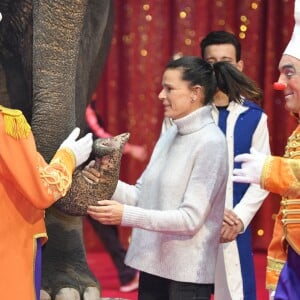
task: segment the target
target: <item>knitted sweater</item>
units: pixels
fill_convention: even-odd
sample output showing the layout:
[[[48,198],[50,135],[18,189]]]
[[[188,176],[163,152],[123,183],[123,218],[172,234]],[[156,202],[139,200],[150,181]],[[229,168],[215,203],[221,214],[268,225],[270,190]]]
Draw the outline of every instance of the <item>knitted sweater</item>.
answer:
[[[150,162],[135,186],[119,181],[112,199],[125,203],[122,221],[122,225],[134,227],[131,240],[125,262],[131,267],[151,274],[177,281],[197,283],[213,283],[217,253],[220,235],[220,230],[223,218],[227,178],[228,174],[228,157],[225,137],[215,123],[211,115],[211,105],[203,107],[180,119],[174,121],[175,125],[169,128],[159,139],[154,149]]]

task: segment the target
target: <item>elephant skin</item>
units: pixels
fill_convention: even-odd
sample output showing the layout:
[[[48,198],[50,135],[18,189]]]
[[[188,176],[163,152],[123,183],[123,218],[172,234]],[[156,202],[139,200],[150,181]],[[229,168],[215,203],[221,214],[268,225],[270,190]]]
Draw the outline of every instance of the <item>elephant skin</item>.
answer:
[[[21,109],[31,125],[39,152],[49,161],[59,146],[76,125],[84,132],[86,128],[85,121],[85,110],[98,81],[109,51],[113,29],[113,0],[0,0],[0,10],[2,17],[0,24],[0,104],[15,108]],[[70,216],[53,207],[46,210],[45,220],[49,239],[43,250],[42,295],[58,300],[73,300],[77,299],[92,300],[99,300],[101,287],[97,280],[90,270],[87,263],[82,230],[83,220],[82,216]],[[87,197],[82,189],[82,200]],[[53,262],[57,267],[53,273]],[[73,183],[71,189],[75,188]]]
[[[73,186],[66,196],[57,201],[54,205],[57,209],[70,215],[79,216],[86,215],[87,207],[90,205],[97,205],[97,201],[102,200],[111,199],[112,196],[116,188],[119,177],[122,152],[125,144],[129,138],[129,133],[124,133],[115,137],[97,139],[93,144],[93,153],[95,157],[95,169],[100,172],[99,182],[96,184],[92,182],[88,182],[79,170],[74,173],[73,180]],[[85,198],[82,197],[82,191],[85,190]],[[98,194],[98,198],[94,196]]]

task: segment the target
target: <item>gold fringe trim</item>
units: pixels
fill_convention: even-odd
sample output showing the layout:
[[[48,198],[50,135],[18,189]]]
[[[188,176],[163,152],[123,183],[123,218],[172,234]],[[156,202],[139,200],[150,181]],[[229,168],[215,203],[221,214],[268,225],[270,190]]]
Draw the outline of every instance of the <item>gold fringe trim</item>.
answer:
[[[27,121],[25,117],[20,110],[7,108],[0,106],[0,112],[1,110],[4,116],[4,124],[5,132],[12,137],[18,139],[27,138],[30,132],[31,128]]]

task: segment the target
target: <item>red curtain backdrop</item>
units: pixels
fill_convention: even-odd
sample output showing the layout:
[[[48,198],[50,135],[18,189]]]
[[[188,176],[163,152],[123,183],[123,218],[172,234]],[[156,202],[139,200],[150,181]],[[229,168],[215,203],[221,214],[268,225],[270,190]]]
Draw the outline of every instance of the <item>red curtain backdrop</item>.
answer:
[[[179,52],[186,55],[200,55],[199,42],[210,30],[227,30],[237,35],[240,39],[242,46],[242,57],[245,63],[245,73],[257,82],[264,92],[263,106],[268,116],[272,154],[282,155],[287,138],[295,127],[296,122],[284,108],[284,101],[280,93],[273,91],[272,84],[278,77],[278,62],[290,38],[294,22],[293,16],[294,0],[134,0],[114,0],[115,14],[114,34],[110,52],[105,69],[100,79],[97,91],[97,103],[99,111],[109,132],[114,135],[124,132],[131,132],[130,143],[145,145],[148,153],[148,159],[144,162],[137,161],[125,155],[122,161],[121,179],[130,183],[134,183],[146,165],[154,145],[159,136],[163,116],[161,104],[157,96],[161,86],[161,77],[166,63],[175,54]],[[270,195],[256,216],[252,224],[253,228],[253,241],[255,249],[266,249],[271,238],[273,226],[273,218],[278,209],[280,198],[276,195]]]

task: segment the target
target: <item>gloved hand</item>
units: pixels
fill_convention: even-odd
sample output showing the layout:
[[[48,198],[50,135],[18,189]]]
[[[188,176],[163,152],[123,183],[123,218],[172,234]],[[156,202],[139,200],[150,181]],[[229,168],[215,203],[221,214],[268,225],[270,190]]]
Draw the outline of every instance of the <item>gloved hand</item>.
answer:
[[[76,168],[88,159],[92,150],[92,146],[93,142],[92,135],[91,133],[86,134],[85,136],[80,139],[76,141],[80,133],[80,130],[77,126],[71,133],[63,142],[60,146],[59,148],[69,148],[74,153],[76,160]]]
[[[266,155],[259,152],[256,149],[252,148],[250,150],[250,154],[247,153],[243,154],[237,155],[234,160],[236,162],[242,162],[241,169],[234,169],[233,172],[232,180],[236,182],[245,183],[251,183],[260,184],[260,180],[263,167],[265,160],[267,156]]]

